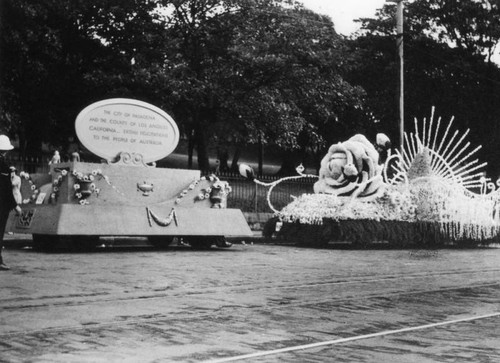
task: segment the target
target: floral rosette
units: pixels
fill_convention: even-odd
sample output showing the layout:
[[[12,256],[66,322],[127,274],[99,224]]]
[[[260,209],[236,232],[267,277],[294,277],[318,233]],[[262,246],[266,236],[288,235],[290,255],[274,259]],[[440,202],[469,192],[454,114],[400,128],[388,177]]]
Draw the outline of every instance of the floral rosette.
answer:
[[[100,169],[96,169],[91,172],[92,173],[86,174],[75,170],[71,173],[76,180],[73,186],[74,192],[75,197],[79,200],[79,205],[85,205],[89,204],[88,197],[95,193],[99,197],[100,189],[96,187],[95,181],[101,178],[105,178]]]

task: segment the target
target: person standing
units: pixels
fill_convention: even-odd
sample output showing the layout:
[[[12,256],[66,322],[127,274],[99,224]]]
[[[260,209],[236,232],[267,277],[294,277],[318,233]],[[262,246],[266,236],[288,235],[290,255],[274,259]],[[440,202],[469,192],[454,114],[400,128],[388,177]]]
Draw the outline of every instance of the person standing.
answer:
[[[0,270],[10,270],[3,262],[2,256],[3,240],[7,221],[10,212],[13,208],[19,213],[21,213],[21,209],[14,198],[11,180],[11,171],[5,160],[7,153],[14,148],[9,139],[6,135],[0,135]]]

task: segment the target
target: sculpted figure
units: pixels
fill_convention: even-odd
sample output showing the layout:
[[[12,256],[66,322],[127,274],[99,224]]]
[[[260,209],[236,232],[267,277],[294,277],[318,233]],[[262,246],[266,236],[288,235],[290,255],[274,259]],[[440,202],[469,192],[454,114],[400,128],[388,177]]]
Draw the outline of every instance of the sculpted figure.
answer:
[[[48,164],[48,165],[57,164],[61,162],[61,160],[59,152],[56,150],[53,155],[51,159]]]
[[[384,151],[390,147],[390,142],[387,136],[383,134],[377,134],[377,144],[375,147],[364,135],[358,134],[345,141],[331,146],[321,162],[318,182],[315,183],[314,188],[315,193],[321,193],[364,198],[375,197],[382,192],[385,185],[381,175],[383,166],[379,164],[380,156],[378,150]]]
[[[17,171],[15,167],[11,166],[10,168],[11,176],[11,180],[13,195],[15,200],[18,205],[21,205],[22,203],[21,184],[21,177],[15,172]]]

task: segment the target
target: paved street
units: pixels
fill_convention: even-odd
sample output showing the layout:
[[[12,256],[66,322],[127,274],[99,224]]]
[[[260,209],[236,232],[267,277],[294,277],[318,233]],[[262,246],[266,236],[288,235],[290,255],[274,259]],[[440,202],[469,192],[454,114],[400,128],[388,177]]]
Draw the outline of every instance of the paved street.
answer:
[[[20,248],[3,250],[4,258],[13,270],[0,274],[0,362],[191,362],[216,361],[285,362],[500,362],[500,248],[432,251],[312,249],[248,243],[235,245],[231,248],[196,251],[182,247],[160,250],[149,248],[104,248],[92,253],[39,253]]]

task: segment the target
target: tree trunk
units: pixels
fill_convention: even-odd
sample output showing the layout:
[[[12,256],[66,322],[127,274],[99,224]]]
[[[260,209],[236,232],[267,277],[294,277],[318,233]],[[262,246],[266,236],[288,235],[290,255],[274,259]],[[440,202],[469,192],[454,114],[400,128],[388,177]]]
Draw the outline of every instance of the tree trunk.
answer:
[[[303,162],[303,153],[300,151],[294,150],[296,151],[289,151],[283,154],[282,164],[280,169],[277,174],[281,176],[291,176],[297,174],[296,167]]]
[[[219,163],[219,167],[218,165],[219,171],[220,171],[224,172],[229,170],[228,162],[229,156],[228,151],[226,147],[222,147],[224,148],[218,148],[217,152],[217,156]]]
[[[190,129],[188,135],[188,169],[192,169],[193,167],[193,158],[194,146],[193,133],[192,129]]]
[[[232,159],[231,168],[232,171],[238,171],[238,164],[241,153],[241,149],[240,148],[236,148],[235,152]]]
[[[195,141],[197,150],[198,162],[198,166],[199,170],[204,171],[209,171],[210,168],[208,150],[208,144],[206,134],[203,127],[200,122],[198,122],[195,129]]]

